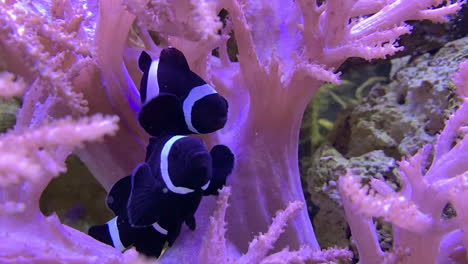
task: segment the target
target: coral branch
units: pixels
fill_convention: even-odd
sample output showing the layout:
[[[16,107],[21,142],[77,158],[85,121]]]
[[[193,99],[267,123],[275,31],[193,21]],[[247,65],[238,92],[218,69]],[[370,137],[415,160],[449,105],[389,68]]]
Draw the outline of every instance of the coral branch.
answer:
[[[193,1],[187,0],[182,0],[175,2],[151,0],[125,0],[124,3],[130,12],[137,16],[141,25],[148,29],[159,32],[164,35],[180,36],[193,41],[198,41],[210,38],[217,38],[217,32],[222,26],[217,15],[217,7],[216,2],[208,0]]]
[[[134,264],[141,264],[158,263],[153,260],[145,259],[138,255],[133,249],[126,252],[122,255],[119,251],[95,240],[83,233],[64,225],[60,224],[58,217],[54,215],[46,218],[40,217],[36,217],[33,222],[23,227],[25,231],[13,231],[0,227],[0,238],[2,242],[0,245],[0,263],[7,263],[29,264],[38,263],[63,263],[86,264],[96,263],[111,264],[123,263]]]
[[[46,153],[40,149],[50,150],[58,145],[72,147],[79,146],[86,141],[97,140],[101,138],[105,135],[110,135],[115,134],[118,128],[117,123],[119,117],[104,117],[100,114],[89,118],[84,118],[78,121],[73,121],[69,118],[57,121],[53,123],[37,128],[28,130],[21,133],[13,131],[4,135],[0,136],[0,152],[2,152],[2,159],[0,163],[0,185],[4,186],[17,183],[22,179],[28,181],[37,182],[38,176],[42,174],[41,168],[47,164],[51,165],[55,163],[47,162]],[[57,172],[62,171],[63,168],[52,170]]]
[[[390,3],[375,14],[362,20],[352,27],[352,31],[351,32],[355,37],[364,36],[376,31],[388,29],[394,27],[394,25],[400,25],[403,21],[423,19],[430,19],[434,21],[438,21],[447,14],[444,11],[440,12],[434,12],[429,16],[426,17],[422,12],[433,5],[433,0],[407,0],[405,1],[394,1]],[[450,6],[450,10],[454,12],[460,9],[464,1],[459,1],[454,3],[455,7]],[[432,10],[440,10],[445,7],[440,7],[442,8]]]
[[[105,135],[111,135],[115,134],[118,128],[117,124],[120,119],[116,116],[103,116],[98,114],[91,117],[86,117],[74,122],[71,118],[68,118],[58,120],[51,124],[19,134],[14,132],[1,136],[0,137],[0,148],[5,149],[12,149],[18,146],[28,149],[46,148],[59,145],[72,146],[79,146],[86,141],[96,140],[101,138]]]
[[[235,261],[236,257],[226,248],[225,230],[226,223],[224,219],[228,205],[228,200],[231,191],[231,187],[224,187],[220,192],[217,202],[217,208],[210,220],[210,224],[203,240],[203,246],[199,256],[199,262],[204,264],[217,263],[255,264],[259,263],[266,264],[278,263],[278,261],[285,264],[290,263],[332,263],[338,259],[349,260],[353,255],[347,250],[341,249],[315,250],[305,245],[295,252],[288,249],[284,249],[276,253],[267,256],[268,252],[273,249],[274,244],[283,232],[287,223],[303,205],[300,201],[291,202],[284,211],[278,211],[267,232],[258,236],[251,241],[247,252]]]
[[[391,194],[384,197],[379,194],[373,192],[367,187],[361,188],[357,179],[348,172],[346,176],[340,178],[339,182],[340,186],[340,190],[344,199],[349,199],[355,208],[361,213],[368,217],[381,217],[399,227],[412,232],[422,233],[428,230],[433,225],[433,219],[428,215],[420,211],[416,205],[411,201],[400,195],[396,194]]]
[[[219,191],[219,195],[217,201],[217,207],[213,214],[210,218],[210,224],[204,236],[203,241],[203,245],[199,255],[199,263],[211,264],[226,263],[227,261],[227,254],[225,234],[226,230],[226,225],[225,221],[226,209],[229,207],[228,200],[231,193],[231,187],[226,186]]]
[[[347,250],[343,249],[330,249],[319,251],[313,251],[307,247],[303,247],[297,251],[290,252],[286,249],[274,254],[270,255],[260,262],[260,264],[278,264],[276,263],[287,264],[289,263],[294,264],[323,264],[325,263],[330,264],[337,263],[341,263],[340,260],[342,261],[349,262],[353,256],[351,252]]]
[[[21,96],[26,87],[26,85],[22,79],[15,80],[15,76],[13,74],[6,72],[1,72],[0,75],[0,96],[8,98],[14,96]]]
[[[268,230],[265,234],[261,234],[250,242],[248,250],[246,254],[241,257],[238,261],[239,264],[259,263],[273,247],[273,245],[279,237],[284,231],[284,227],[287,223],[287,221],[304,205],[300,202],[296,201],[297,202],[291,202],[285,210],[277,212],[277,213],[271,225]]]
[[[80,61],[91,54],[89,49],[90,43],[89,39],[84,38],[76,32],[68,32],[66,28],[67,24],[60,19],[54,19],[52,23],[49,23],[49,18],[39,12],[34,12],[36,7],[26,3],[16,4],[0,2],[0,24],[5,26],[0,27],[0,34],[4,40],[1,41],[4,46],[1,52],[5,57],[11,61],[18,60],[10,66],[12,72],[19,73],[29,82],[35,79],[34,75],[39,76],[51,93],[62,97],[75,113],[83,114],[88,111],[87,104],[80,93],[72,90],[72,76],[68,73],[77,71],[75,63]],[[74,16],[81,18],[82,14],[74,14]],[[77,22],[81,21],[79,18]]]
[[[456,2],[448,5],[433,9],[429,9],[420,11],[419,14],[416,19],[421,20],[430,20],[435,23],[444,23],[449,21],[448,16],[460,10],[462,5],[465,1],[458,1]]]
[[[339,74],[333,73],[333,69],[328,70],[324,68],[324,66],[314,64],[304,63],[298,63],[296,67],[295,73],[296,75],[300,75],[302,74],[307,75],[317,80],[328,82],[335,84],[340,84]],[[299,78],[301,77],[294,76],[292,78]]]
[[[459,97],[468,97],[468,60],[464,60],[460,65],[460,69],[453,77],[453,81],[457,89]]]
[[[348,57],[361,57],[368,60],[379,58],[385,58],[389,55],[393,55],[397,52],[403,50],[403,47],[398,47],[396,41],[401,35],[410,33],[411,27],[406,25],[387,30],[379,31],[369,34],[364,37],[355,39],[353,38],[345,45],[325,51],[326,56],[344,59]]]

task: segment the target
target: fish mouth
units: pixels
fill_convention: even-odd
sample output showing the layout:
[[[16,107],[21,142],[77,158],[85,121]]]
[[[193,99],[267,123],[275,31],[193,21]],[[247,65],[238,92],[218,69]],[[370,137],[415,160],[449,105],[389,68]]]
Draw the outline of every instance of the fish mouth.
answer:
[[[224,127],[224,126],[227,122],[227,116],[222,116],[224,117],[218,118],[218,123],[220,126],[220,128]]]
[[[227,117],[223,116],[224,117],[217,118],[212,121],[214,122],[211,122],[212,126],[211,131],[209,133],[216,131],[223,128],[225,125],[227,121]]]

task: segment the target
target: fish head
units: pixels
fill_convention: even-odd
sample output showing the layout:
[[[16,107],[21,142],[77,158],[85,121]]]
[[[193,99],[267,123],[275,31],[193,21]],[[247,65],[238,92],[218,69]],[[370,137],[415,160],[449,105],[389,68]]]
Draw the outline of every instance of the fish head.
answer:
[[[202,98],[195,102],[191,112],[194,127],[196,128],[199,133],[211,133],[223,128],[227,121],[228,109],[228,103],[226,99],[222,96],[217,93],[213,93]]]
[[[170,160],[169,167],[169,173],[171,180],[175,186],[183,187],[195,190],[201,190],[201,187],[205,185],[210,181],[212,174],[212,159],[202,140],[190,137],[184,137],[174,143],[171,149],[169,159]]]
[[[188,177],[187,183],[187,187],[196,190],[200,190],[203,186],[207,185],[211,178],[212,172],[212,164],[211,155],[206,151],[196,153],[190,157],[189,163],[187,165],[187,173]]]

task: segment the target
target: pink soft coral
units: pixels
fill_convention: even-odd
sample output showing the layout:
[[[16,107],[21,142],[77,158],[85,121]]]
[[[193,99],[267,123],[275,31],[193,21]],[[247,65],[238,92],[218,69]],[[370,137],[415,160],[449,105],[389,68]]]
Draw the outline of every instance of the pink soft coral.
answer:
[[[401,50],[396,40],[411,29],[404,21],[410,19],[430,19],[437,22],[444,21],[446,15],[459,9],[463,1],[445,4],[440,0],[388,0],[374,1],[364,0],[294,1],[272,0],[192,0],[170,1],[146,0],[108,0],[92,1],[48,0],[26,1],[0,0],[0,54],[4,60],[2,67],[23,78],[28,88],[15,130],[22,133],[68,115],[79,117],[96,113],[119,115],[120,129],[114,137],[105,137],[101,143],[88,144],[76,151],[107,190],[116,180],[129,174],[136,163],[143,159],[147,137],[135,120],[139,108],[137,84],[141,75],[136,64],[137,53],[144,47],[157,57],[160,47],[154,44],[148,28],[157,31],[158,42],[172,45],[180,49],[187,55],[191,68],[216,87],[230,102],[230,119],[224,130],[204,139],[211,144],[221,142],[233,149],[237,157],[237,168],[228,181],[233,189],[231,206],[227,212],[229,223],[227,238],[238,252],[246,252],[252,234],[266,227],[277,210],[284,208],[292,201],[304,201],[299,175],[297,153],[299,131],[302,114],[311,97],[323,82],[339,83],[339,75],[333,71],[349,57],[358,56],[368,59],[381,58]],[[200,250],[203,236],[214,208],[214,199],[206,199],[196,216],[200,224],[195,232],[183,231],[177,242],[165,256],[176,255],[180,263],[193,261],[193,255]],[[306,244],[311,250],[319,250],[307,211],[301,208],[296,219],[292,221],[276,244],[277,248],[290,247],[297,250]],[[227,57],[227,43],[231,29],[235,34],[239,53],[235,62]],[[230,12],[227,24],[223,29],[217,14],[223,8]],[[212,49],[219,49],[220,58],[212,56]],[[32,191],[38,198],[43,186]],[[275,257],[287,256],[279,251]]]
[[[1,73],[0,78],[0,96],[4,95],[9,96],[18,95],[24,90],[29,91],[17,116],[23,122],[18,122],[13,130],[0,136],[0,241],[0,263],[93,263],[97,260],[101,263],[145,263],[133,249],[123,255],[115,249],[103,244],[80,232],[61,223],[56,215],[46,217],[39,210],[39,199],[42,192],[50,181],[60,173],[65,171],[65,160],[74,148],[82,146],[86,142],[100,140],[106,135],[115,135],[118,128],[119,117],[96,115],[75,120],[70,117],[53,121],[48,114],[54,106],[52,99],[47,103],[42,104],[37,100],[47,87],[41,86],[39,81],[28,87],[21,79],[13,83],[10,73]],[[26,122],[31,115],[35,118]],[[33,96],[36,100],[30,100]],[[33,113],[28,112],[33,109]]]
[[[268,254],[273,248],[274,244],[283,232],[287,221],[304,205],[298,201],[291,202],[284,211],[278,211],[267,232],[256,237],[249,243],[249,247],[246,253],[240,256],[227,248],[228,241],[225,238],[226,224],[224,220],[228,203],[228,199],[231,194],[231,187],[224,187],[219,193],[219,197],[217,203],[217,208],[210,220],[210,224],[203,240],[202,249],[199,256],[199,263],[210,264],[226,263],[239,264],[255,264],[260,263],[264,264],[271,263],[311,263],[334,263],[339,260],[351,260],[352,254],[346,250],[331,249],[324,251],[320,251],[314,250],[307,246],[302,247],[296,251],[290,251],[287,247],[279,252],[269,255]]]

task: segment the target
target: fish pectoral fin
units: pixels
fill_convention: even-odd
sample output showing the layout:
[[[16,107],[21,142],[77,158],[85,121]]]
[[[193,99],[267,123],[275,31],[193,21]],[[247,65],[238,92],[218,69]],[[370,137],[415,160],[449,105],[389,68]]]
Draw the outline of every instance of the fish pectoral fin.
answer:
[[[118,215],[126,208],[131,188],[131,174],[117,181],[112,187],[106,198],[106,203],[109,209],[111,209],[115,215]]]
[[[152,61],[152,59],[150,55],[144,51],[142,51],[139,57],[138,61],[139,69],[143,72],[148,71],[151,65]]]
[[[157,210],[156,206],[158,202],[157,199],[157,194],[159,190],[156,179],[153,175],[151,169],[147,163],[141,163],[136,168],[131,176],[131,190],[127,205],[127,210],[129,222],[132,227],[143,227],[148,226],[157,221]]]
[[[211,149],[210,154],[211,154],[213,167],[212,172],[212,177],[210,181],[210,185],[208,187],[204,192],[204,195],[217,195],[219,190],[226,184],[226,180],[228,176],[232,173],[234,166],[235,159],[234,155],[228,147],[224,145],[216,145]]]
[[[139,124],[144,128],[146,132],[153,136],[158,136],[169,133],[176,134],[184,134],[185,132],[184,120],[182,108],[179,98],[174,95],[166,93],[161,93],[151,100],[141,108],[138,118]]]
[[[105,225],[99,225],[91,226],[88,231],[88,235],[101,242],[107,244],[111,246],[114,246],[107,224],[103,224]]]
[[[192,231],[196,229],[196,221],[194,216],[193,215],[185,219],[185,222],[187,226],[188,226],[191,231],[192,229]]]

